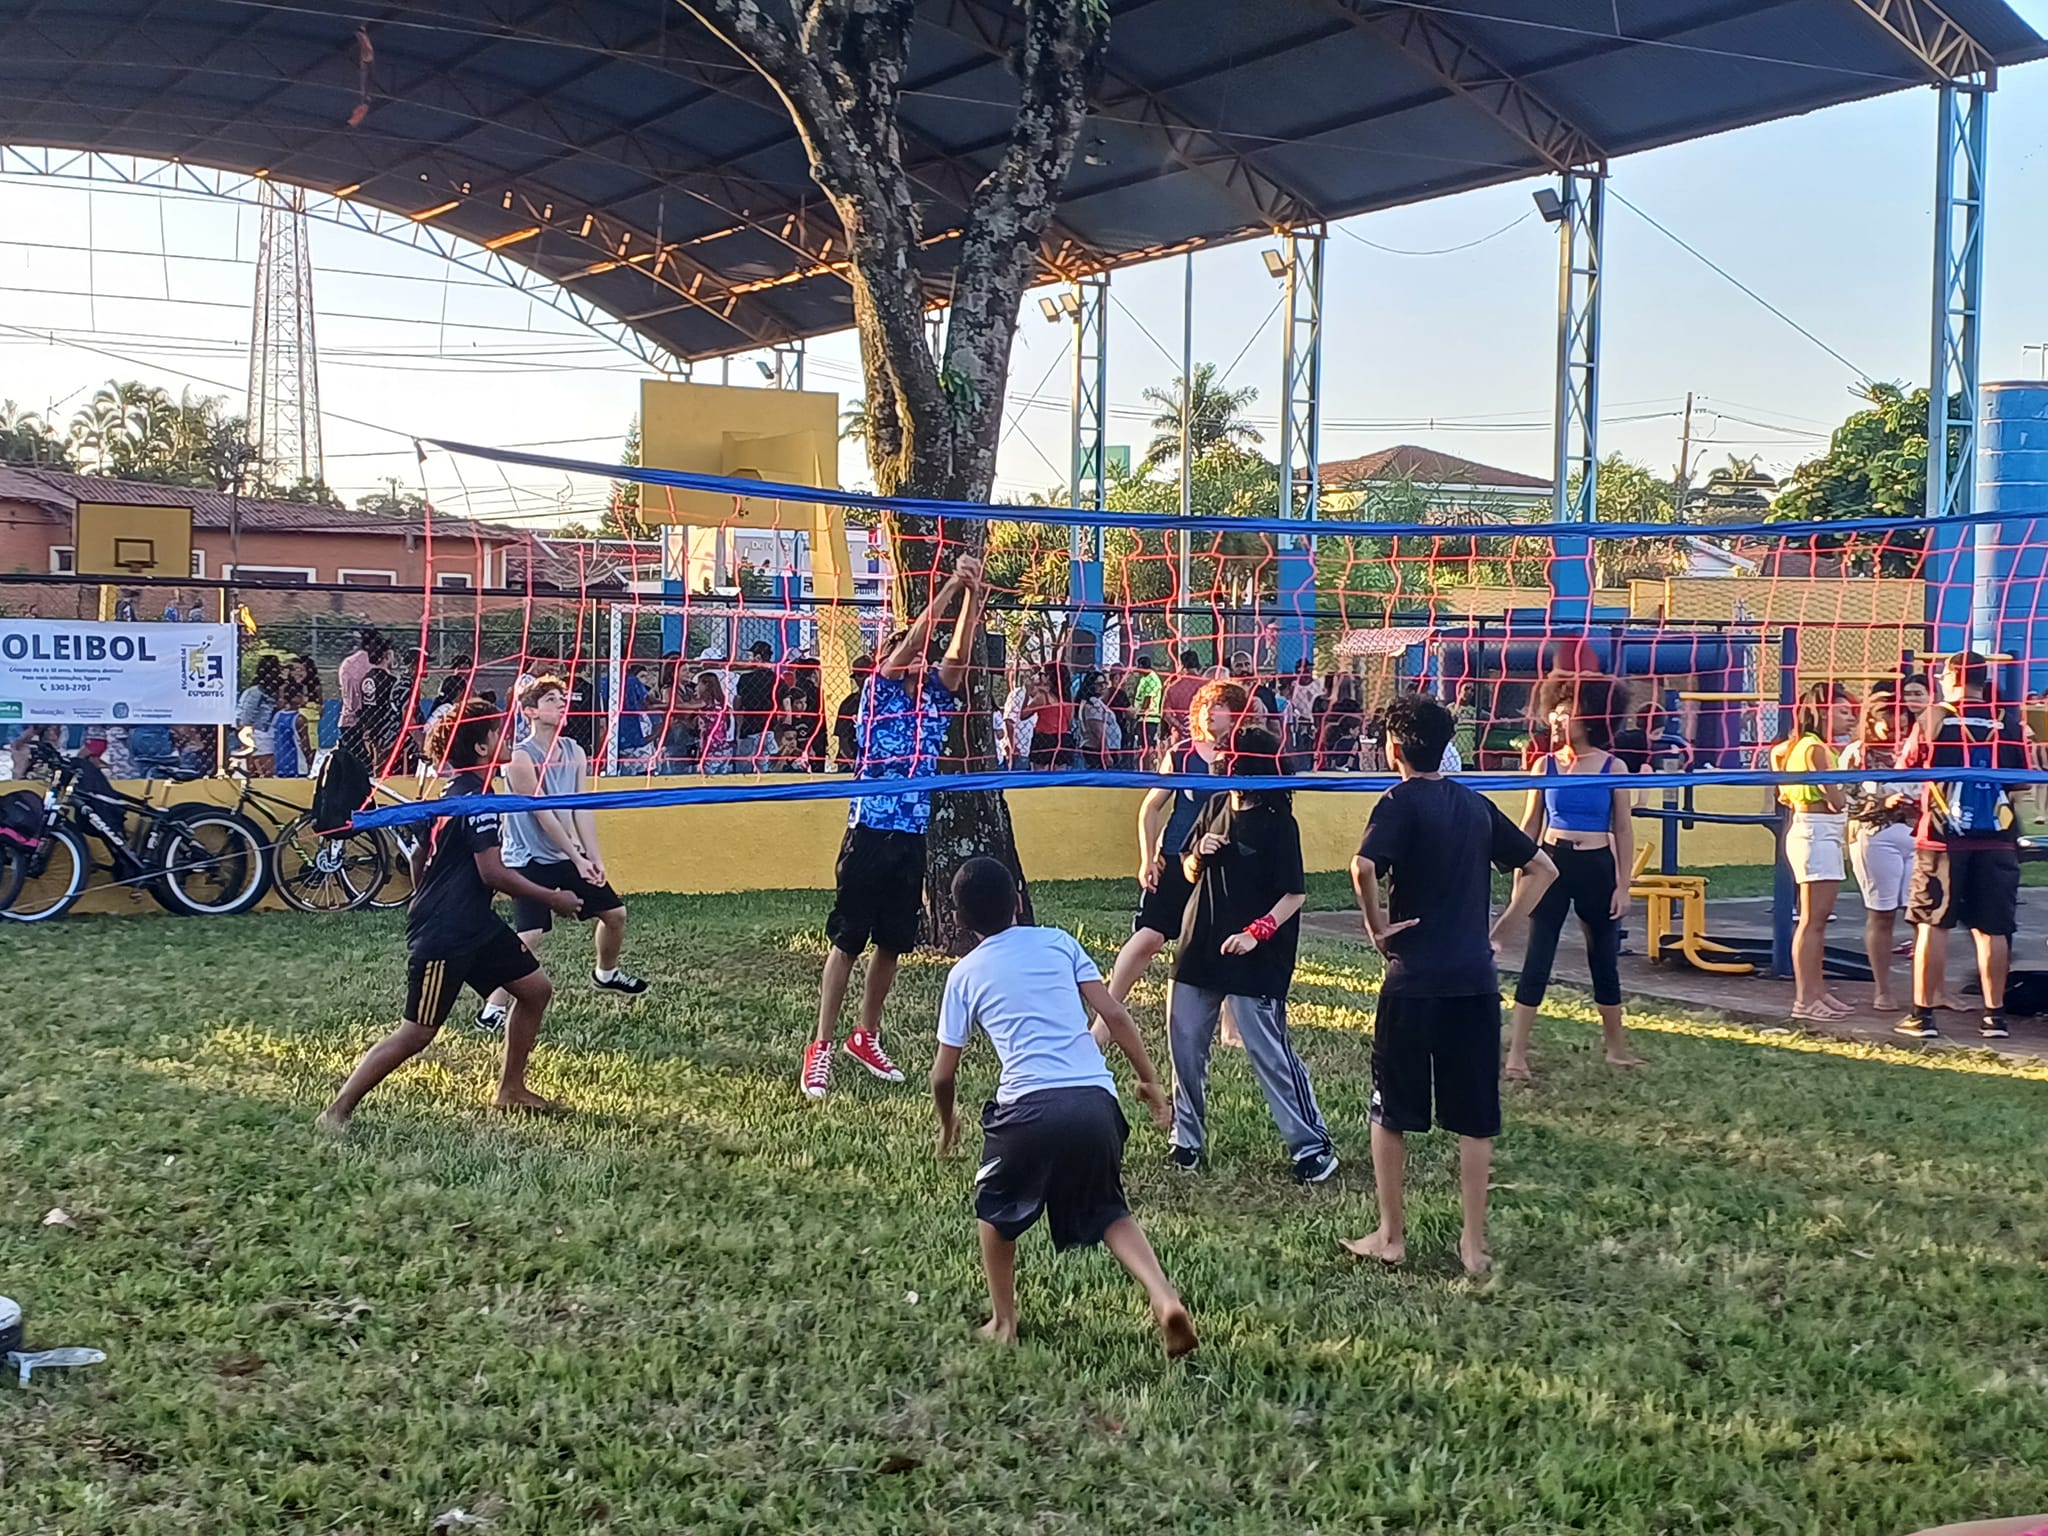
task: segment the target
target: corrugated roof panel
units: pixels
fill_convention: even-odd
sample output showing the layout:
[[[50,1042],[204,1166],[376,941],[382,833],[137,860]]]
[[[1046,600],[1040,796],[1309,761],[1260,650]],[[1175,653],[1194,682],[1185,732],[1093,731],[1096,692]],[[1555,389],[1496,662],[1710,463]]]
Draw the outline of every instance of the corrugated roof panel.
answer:
[[[359,199],[407,213],[454,198],[437,228],[483,241],[512,228],[503,196],[554,208],[550,233],[506,252],[553,275],[583,272],[604,256],[576,234],[588,209],[633,227],[634,245],[683,236],[708,303],[738,305],[730,326],[631,268],[576,278],[577,292],[636,321],[658,343],[688,357],[843,326],[850,310],[842,278],[800,276],[838,234],[784,111],[750,68],[678,8],[634,0],[521,0],[514,36],[500,0],[436,0],[433,26],[368,22],[375,48],[368,118],[353,130],[355,13],[213,0],[46,0],[0,9],[0,142],[94,148],[275,173],[328,189],[360,182]],[[1430,68],[1468,46],[1585,132],[1608,157],[1922,83],[1927,70],[1855,0],[1134,0],[1115,0],[1107,57],[1046,258],[1117,265],[1184,242],[1241,239],[1284,219],[1330,218],[1523,176],[1542,162],[1471,94],[1452,93]],[[1006,137],[1015,89],[1004,68],[1017,16],[1009,0],[924,0],[911,57],[905,119],[927,227],[958,223],[960,201]],[[2005,66],[2041,55],[2044,45],[2003,0],[1940,0],[1948,15]],[[721,240],[703,238],[748,220],[763,227]],[[948,257],[943,246],[921,258],[936,271]]]

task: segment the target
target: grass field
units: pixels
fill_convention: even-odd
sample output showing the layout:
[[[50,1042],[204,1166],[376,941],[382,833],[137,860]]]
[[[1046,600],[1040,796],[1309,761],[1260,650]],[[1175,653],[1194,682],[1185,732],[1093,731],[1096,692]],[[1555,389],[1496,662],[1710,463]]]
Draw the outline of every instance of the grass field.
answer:
[[[1055,1259],[1040,1235],[1020,1255],[1025,1340],[1006,1354],[971,1339],[983,1311],[968,1202],[975,1158],[936,1162],[922,1079],[942,964],[907,965],[891,1027],[910,1085],[853,1080],[820,1107],[793,1091],[821,950],[816,896],[640,899],[630,956],[659,989],[633,1005],[581,989],[583,937],[558,939],[562,989],[535,1080],[586,1111],[571,1123],[504,1123],[485,1114],[494,1046],[463,1026],[365,1108],[349,1141],[316,1136],[310,1117],[401,999],[400,928],[385,918],[83,919],[4,936],[11,985],[0,1031],[0,1290],[27,1305],[33,1342],[103,1346],[108,1365],[0,1389],[0,1533],[415,1533],[458,1506],[505,1533],[1709,1532],[1891,1535],[1945,1519],[2048,1507],[2048,1072],[1969,1053],[1925,1055],[1642,1016],[1643,1074],[1605,1071],[1584,1001],[1565,994],[1538,1037],[1540,1085],[1512,1095],[1497,1169],[1494,1278],[1458,1274],[1450,1145],[1434,1136],[1417,1148],[1408,1268],[1363,1269],[1335,1247],[1372,1221],[1365,1121],[1372,971],[1351,947],[1307,945],[1293,1015],[1347,1166],[1327,1188],[1296,1190],[1240,1055],[1218,1053],[1212,1172],[1170,1177],[1149,1125],[1132,1136],[1131,1198],[1204,1329],[1203,1350],[1178,1367],[1160,1359],[1137,1293],[1101,1252]],[[1041,889],[1041,907],[1104,955],[1126,928],[1125,892],[1106,884]],[[962,1096],[975,1103],[994,1080],[985,1044],[972,1051]],[[1157,988],[1137,1000],[1156,1038]]]

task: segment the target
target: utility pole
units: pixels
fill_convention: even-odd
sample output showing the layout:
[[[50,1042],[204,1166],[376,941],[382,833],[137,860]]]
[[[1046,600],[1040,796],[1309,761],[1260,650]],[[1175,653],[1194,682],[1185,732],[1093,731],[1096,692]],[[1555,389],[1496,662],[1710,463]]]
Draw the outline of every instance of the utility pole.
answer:
[[[2022,347],[2023,353],[2035,353],[2040,355],[2040,377],[2044,380],[2048,380],[2048,343],[2041,344],[2028,344]]]
[[[1674,482],[1674,511],[1682,516],[1689,489],[1691,469],[1691,445],[1694,402],[1694,393],[1688,390],[1684,412],[1680,452]]]
[[[277,483],[324,480],[311,252],[303,189],[281,187],[266,179],[260,187],[260,229],[246,409],[248,439],[257,451],[258,484],[275,475]]]

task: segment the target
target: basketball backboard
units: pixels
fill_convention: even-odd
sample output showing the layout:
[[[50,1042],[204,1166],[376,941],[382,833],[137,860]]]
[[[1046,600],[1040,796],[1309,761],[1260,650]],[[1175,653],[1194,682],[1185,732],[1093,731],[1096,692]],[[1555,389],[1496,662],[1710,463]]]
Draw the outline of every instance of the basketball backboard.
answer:
[[[77,503],[74,521],[74,569],[79,574],[113,579],[146,576],[190,577],[192,565],[192,512],[189,507],[83,502]]]
[[[837,489],[839,416],[837,394],[650,380],[642,382],[642,464],[653,467]],[[648,523],[681,523],[701,526],[809,528],[817,511],[809,504],[644,486],[640,514]]]

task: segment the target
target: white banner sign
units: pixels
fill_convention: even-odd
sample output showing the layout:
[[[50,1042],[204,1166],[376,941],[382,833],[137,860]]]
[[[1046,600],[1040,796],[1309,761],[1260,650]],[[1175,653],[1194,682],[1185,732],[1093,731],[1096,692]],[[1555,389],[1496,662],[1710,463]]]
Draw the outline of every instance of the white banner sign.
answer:
[[[238,693],[236,635],[233,625],[203,624],[73,622],[0,618],[0,724],[233,724]]]

